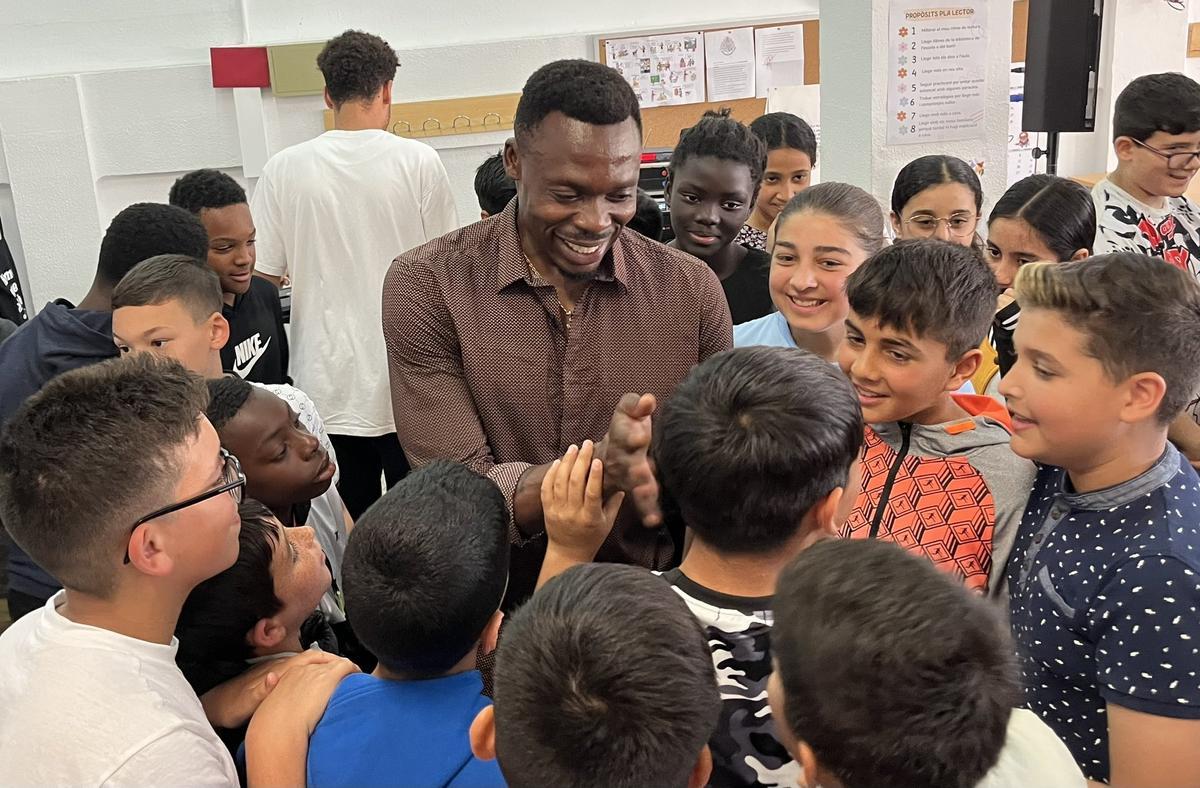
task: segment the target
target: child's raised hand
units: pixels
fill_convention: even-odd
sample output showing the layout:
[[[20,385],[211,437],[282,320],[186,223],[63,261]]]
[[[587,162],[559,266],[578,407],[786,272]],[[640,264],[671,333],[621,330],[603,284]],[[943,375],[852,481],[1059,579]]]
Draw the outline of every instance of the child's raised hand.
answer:
[[[592,560],[611,530],[624,498],[625,492],[618,492],[612,495],[607,502],[602,501],[604,467],[599,459],[594,459],[595,446],[591,440],[583,442],[582,447],[571,446],[561,460],[557,460],[543,478],[541,496],[545,524],[549,546],[558,550],[563,555],[579,562],[588,562]]]

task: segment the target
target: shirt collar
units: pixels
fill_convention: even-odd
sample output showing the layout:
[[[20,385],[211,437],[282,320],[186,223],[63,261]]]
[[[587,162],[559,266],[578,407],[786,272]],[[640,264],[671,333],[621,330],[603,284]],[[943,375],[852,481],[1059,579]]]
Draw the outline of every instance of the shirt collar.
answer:
[[[517,223],[518,200],[514,197],[497,218],[497,291],[501,290],[521,280],[532,286],[549,284],[539,277],[535,280],[530,278],[529,266],[521,244]],[[610,282],[615,281],[624,288],[627,282],[626,244],[627,234],[623,227],[608,254],[601,264],[594,281]]]
[[[1066,503],[1075,509],[1098,511],[1120,507],[1146,495],[1170,481],[1180,470],[1180,454],[1173,444],[1168,443],[1161,457],[1146,471],[1133,479],[1111,487],[1086,493],[1074,493],[1067,489],[1068,478],[1066,472],[1060,469],[1060,477],[1058,483],[1058,492]]]

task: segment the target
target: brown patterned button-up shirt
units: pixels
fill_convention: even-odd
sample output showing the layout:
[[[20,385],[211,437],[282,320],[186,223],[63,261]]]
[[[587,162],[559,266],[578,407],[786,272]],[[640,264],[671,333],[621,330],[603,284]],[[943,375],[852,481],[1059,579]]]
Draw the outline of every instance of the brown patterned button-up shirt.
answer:
[[[389,358],[393,406],[399,438],[414,468],[439,457],[461,462],[494,480],[511,504],[519,478],[529,467],[558,459],[572,443],[603,439],[616,404],[626,392],[652,393],[663,403],[695,364],[732,346],[730,315],[719,281],[704,262],[623,229],[596,277],[583,292],[567,320],[553,286],[531,272],[520,246],[514,199],[503,213],[450,233],[397,257],[387,274],[383,290],[383,326]],[[670,540],[638,526],[612,536],[598,558],[655,567],[670,557]],[[513,542],[523,541],[513,527]]]

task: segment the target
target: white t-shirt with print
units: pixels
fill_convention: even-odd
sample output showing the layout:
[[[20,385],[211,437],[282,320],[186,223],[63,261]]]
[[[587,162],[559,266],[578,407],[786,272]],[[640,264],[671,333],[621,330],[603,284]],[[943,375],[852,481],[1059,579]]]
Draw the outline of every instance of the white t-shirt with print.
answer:
[[[382,332],[382,282],[393,258],[457,227],[458,221],[447,174],[436,152],[427,145],[380,130],[332,131],[281,151],[267,162],[254,190],[251,206],[257,230],[257,270],[271,276],[289,275],[292,281],[290,370],[296,385],[311,397],[331,434],[372,437],[394,432],[387,358]]]
[[[1085,788],[1087,782],[1065,745],[1059,740],[1053,730],[1033,712],[1026,709],[1013,709],[1007,729],[1006,741],[997,763],[983,780],[977,784],[977,788],[1026,788],[1030,786],[1053,786],[1057,788]]]
[[[61,590],[41,609],[21,618],[0,636],[0,785],[239,785],[232,758],[207,721],[199,700],[174,662],[178,641],[164,646],[69,621],[56,610],[66,599]]]
[[[1162,208],[1156,208],[1138,200],[1106,178],[1096,184],[1091,193],[1096,206],[1097,232],[1094,248],[1095,255],[1121,251],[1133,251],[1159,258],[1200,278],[1200,209],[1186,197],[1166,198]]]

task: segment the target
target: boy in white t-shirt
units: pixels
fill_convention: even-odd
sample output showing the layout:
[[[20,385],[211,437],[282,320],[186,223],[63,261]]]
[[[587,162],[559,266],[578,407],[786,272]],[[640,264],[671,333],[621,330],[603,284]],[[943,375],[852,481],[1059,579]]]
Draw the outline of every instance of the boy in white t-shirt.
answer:
[[[309,394],[323,416],[343,467],[341,491],[352,517],[358,517],[381,493],[381,474],[391,486],[408,472],[407,462],[396,438],[382,330],[381,295],[384,277],[393,258],[459,226],[447,175],[437,153],[428,145],[390,133],[390,109],[397,57],[384,40],[364,32],[348,31],[328,42],[316,61],[326,81],[325,100],[334,112],[334,129],[276,154],[265,166],[250,203],[257,228],[257,273],[277,284],[286,272],[292,283],[290,372],[297,386]]]
[[[809,547],[779,575],[774,598],[775,621],[771,636],[774,665],[767,692],[778,735],[803,768],[806,784],[834,787],[939,785],[948,788],[1020,788],[1033,785],[1085,788],[1086,781],[1067,749],[1050,728],[1031,712],[1014,708],[1020,697],[1012,646],[991,606],[925,559],[910,554],[897,544],[876,540],[828,540]]]
[[[174,627],[184,600],[195,585],[231,565],[238,554],[238,503],[246,480],[236,459],[220,449],[217,434],[204,416],[207,394],[202,381],[174,363],[143,356],[104,362],[58,376],[17,410],[0,442],[0,513],[15,542],[65,585],[42,609],[21,619],[0,636],[0,784],[238,784],[234,765],[210,726],[201,703],[175,665]],[[260,767],[293,762],[299,735],[315,723],[307,708],[280,702],[295,698],[305,671],[295,668],[280,680],[281,694],[255,723],[260,735],[248,757]],[[327,682],[317,682],[312,691],[327,692]]]
[[[1184,195],[1200,165],[1200,84],[1179,72],[1146,75],[1131,82],[1116,99],[1113,122],[1114,144],[1119,166],[1093,188],[1098,224],[1094,254],[1103,254],[1118,251],[1133,251],[1159,258],[1200,278],[1200,208]]]

